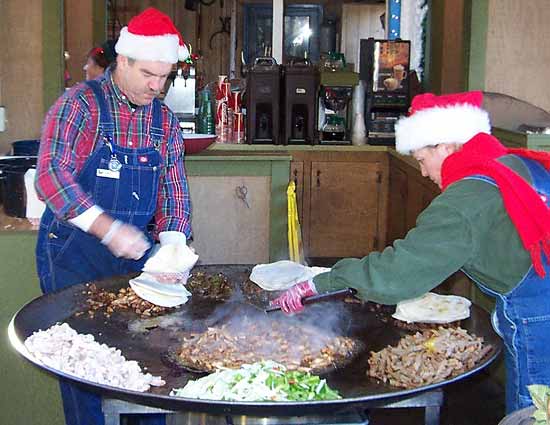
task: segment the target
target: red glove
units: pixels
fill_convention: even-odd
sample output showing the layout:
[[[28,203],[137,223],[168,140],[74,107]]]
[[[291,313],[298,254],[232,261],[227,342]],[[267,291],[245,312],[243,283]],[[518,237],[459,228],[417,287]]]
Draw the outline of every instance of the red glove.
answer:
[[[280,306],[283,312],[287,314],[297,313],[302,311],[304,307],[302,303],[302,299],[317,294],[317,291],[312,281],[305,281],[297,284],[286,290],[283,294],[272,301],[269,305],[276,306]]]

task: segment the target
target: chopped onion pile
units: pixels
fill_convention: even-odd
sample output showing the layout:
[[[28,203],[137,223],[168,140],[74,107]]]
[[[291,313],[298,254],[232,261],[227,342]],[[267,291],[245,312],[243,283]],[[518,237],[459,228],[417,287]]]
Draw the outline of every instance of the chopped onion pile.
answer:
[[[233,401],[296,401],[341,399],[337,391],[333,390],[327,385],[326,380],[306,372],[289,371],[282,365],[273,361],[263,361],[250,364],[245,364],[239,369],[222,369],[202,378],[195,380],[191,380],[182,388],[173,389],[170,395],[178,397]]]

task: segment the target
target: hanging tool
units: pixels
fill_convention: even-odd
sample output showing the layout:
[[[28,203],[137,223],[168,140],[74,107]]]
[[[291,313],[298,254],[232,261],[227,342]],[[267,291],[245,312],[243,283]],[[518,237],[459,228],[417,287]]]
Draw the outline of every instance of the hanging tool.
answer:
[[[225,33],[229,35],[230,35],[231,18],[229,17],[219,17],[219,19],[221,23],[221,29],[215,32],[210,36],[209,43],[209,49],[213,49],[212,43],[214,38],[219,34],[223,34]]]
[[[243,185],[244,186],[237,186],[235,189],[236,194],[237,198],[241,200],[245,204],[247,208],[250,208],[247,197],[248,191],[247,187]]]

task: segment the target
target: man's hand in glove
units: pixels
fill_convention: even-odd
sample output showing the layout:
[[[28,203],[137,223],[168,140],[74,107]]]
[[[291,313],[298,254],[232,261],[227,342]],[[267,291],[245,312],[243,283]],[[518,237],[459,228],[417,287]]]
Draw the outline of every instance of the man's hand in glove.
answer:
[[[101,243],[105,245],[111,251],[114,256],[129,259],[137,260],[141,258],[150,247],[150,244],[145,235],[145,234],[136,227],[132,225],[124,223],[116,219],[110,226],[108,231],[101,240]]]
[[[283,312],[287,314],[297,313],[302,311],[304,307],[301,300],[305,297],[316,295],[317,291],[313,282],[311,281],[304,281],[293,286],[287,290],[280,296],[271,302],[270,305],[275,306],[280,306]]]

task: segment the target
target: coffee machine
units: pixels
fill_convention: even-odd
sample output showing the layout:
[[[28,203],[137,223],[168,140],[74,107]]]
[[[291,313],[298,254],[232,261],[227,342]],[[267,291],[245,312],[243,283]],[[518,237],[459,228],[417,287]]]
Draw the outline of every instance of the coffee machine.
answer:
[[[395,145],[395,133],[394,126],[400,116],[406,114],[410,104],[409,64],[410,60],[410,41],[397,39],[393,40],[377,40],[371,38],[360,40],[360,75],[362,80],[366,81],[365,124],[367,131],[368,144],[377,145]]]
[[[318,105],[318,118],[317,127],[320,133],[319,140],[319,144],[351,144],[351,132],[352,112],[351,101],[353,92],[353,88],[358,84],[359,78],[357,73],[341,70],[343,71],[323,71],[320,75],[320,83]]]
[[[292,62],[284,66],[283,75],[283,89],[282,93],[283,99],[282,104],[284,105],[282,142],[286,145],[293,144],[315,144],[317,140],[317,133],[315,120],[316,116],[315,106],[317,101],[317,96],[319,80],[319,74],[316,67],[312,66],[308,61],[301,62]]]
[[[180,68],[175,72],[171,74],[168,80],[168,86],[166,95],[163,102],[174,112],[184,133],[195,133],[196,127],[195,101],[196,95],[195,90],[196,88],[195,67],[189,67],[184,70]]]
[[[250,144],[278,144],[280,135],[280,68],[273,57],[260,57],[255,59],[254,64],[248,72],[247,77],[247,91],[246,95],[247,117],[247,142]]]

